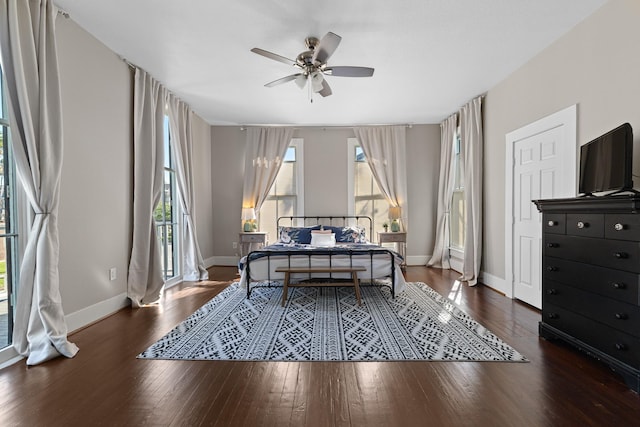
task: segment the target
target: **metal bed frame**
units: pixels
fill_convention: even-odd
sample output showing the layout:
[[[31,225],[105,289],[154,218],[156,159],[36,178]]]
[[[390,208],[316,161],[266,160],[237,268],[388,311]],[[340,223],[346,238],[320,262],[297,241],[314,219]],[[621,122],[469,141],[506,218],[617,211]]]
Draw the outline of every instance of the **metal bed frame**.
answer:
[[[285,251],[275,251],[255,250],[247,254],[245,267],[247,280],[247,298],[250,298],[251,290],[258,287],[271,287],[273,282],[271,278],[271,257],[282,259],[286,256],[288,266],[291,267],[291,257],[298,258],[307,257],[307,266],[312,269],[311,256],[326,256],[331,267],[334,256],[348,256],[350,267],[353,267],[353,256],[369,256],[370,285],[374,284],[373,270],[374,255],[379,256],[389,255],[390,269],[389,276],[392,284],[388,285],[383,283],[375,286],[386,286],[390,287],[392,298],[395,298],[395,253],[387,248],[365,249],[356,250],[343,248],[335,250],[319,249],[313,249]],[[359,226],[360,220],[368,221],[369,239],[373,234],[372,219],[368,216],[346,216],[286,216],[277,218],[277,231],[281,226],[281,222],[288,220],[291,227],[299,227],[315,225],[338,226]],[[251,268],[252,254],[257,254],[261,256],[253,261],[267,259],[267,285],[256,285],[252,287]],[[309,272],[309,280],[320,279],[326,279],[316,276],[312,278]],[[328,279],[337,282],[341,279],[333,279],[331,272]],[[329,221],[329,223],[324,223],[320,221]],[[312,225],[309,221],[315,221]]]

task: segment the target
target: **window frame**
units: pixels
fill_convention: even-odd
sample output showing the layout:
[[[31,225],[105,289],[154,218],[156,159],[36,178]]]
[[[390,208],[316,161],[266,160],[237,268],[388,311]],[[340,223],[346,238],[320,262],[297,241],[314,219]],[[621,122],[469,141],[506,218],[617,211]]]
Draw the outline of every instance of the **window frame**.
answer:
[[[452,165],[451,165],[454,183],[450,201],[451,211],[446,215],[449,215],[449,248],[450,262],[453,269],[457,271],[462,271],[464,258],[464,240],[467,236],[463,236],[462,246],[453,245],[452,232],[452,219],[455,215],[452,213],[456,205],[454,202],[454,195],[461,195],[463,203],[465,200],[463,150],[461,135],[461,129],[458,125],[454,137],[452,160]],[[464,234],[464,217],[461,226]]]
[[[347,139],[347,160],[348,164],[347,169],[347,183],[348,187],[347,194],[347,209],[348,215],[352,216],[355,215],[356,198],[355,191],[355,165],[356,161],[355,156],[355,151],[356,147],[361,146],[358,139],[353,137]],[[376,224],[374,216],[368,215],[371,216],[372,223],[373,235],[366,238],[373,243],[377,242],[377,232],[376,228],[382,229],[382,224]],[[372,178],[373,182],[380,191],[380,197],[378,197],[374,200],[380,200],[387,203],[387,213],[390,206],[388,201],[380,189],[372,174]],[[390,224],[390,219],[385,221]]]
[[[304,138],[292,138],[287,148],[294,147],[296,155],[295,164],[296,162],[295,179],[296,194],[294,195],[295,199],[295,206],[293,216],[304,216]],[[261,231],[265,231],[266,228],[271,229],[276,226],[278,214],[276,214],[273,225],[266,226],[263,221],[261,212],[257,212],[259,229]],[[281,196],[275,195],[268,195],[265,201],[276,201],[281,199]],[[292,195],[283,195],[282,197],[291,197]],[[277,236],[272,236],[272,239],[277,240]],[[277,176],[274,182],[274,186],[277,180]],[[272,189],[268,190],[271,194]],[[277,234],[277,229],[275,231]]]

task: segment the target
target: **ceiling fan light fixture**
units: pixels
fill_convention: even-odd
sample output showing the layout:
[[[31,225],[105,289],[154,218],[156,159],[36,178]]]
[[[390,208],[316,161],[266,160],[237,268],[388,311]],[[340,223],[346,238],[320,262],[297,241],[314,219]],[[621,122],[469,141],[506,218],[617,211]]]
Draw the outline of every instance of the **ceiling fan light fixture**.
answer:
[[[300,89],[303,89],[305,86],[307,79],[307,75],[303,74],[300,74],[295,80],[295,82]]]
[[[324,79],[322,74],[318,71],[315,71],[310,75],[312,87],[314,92],[320,92],[323,88],[323,81]]]

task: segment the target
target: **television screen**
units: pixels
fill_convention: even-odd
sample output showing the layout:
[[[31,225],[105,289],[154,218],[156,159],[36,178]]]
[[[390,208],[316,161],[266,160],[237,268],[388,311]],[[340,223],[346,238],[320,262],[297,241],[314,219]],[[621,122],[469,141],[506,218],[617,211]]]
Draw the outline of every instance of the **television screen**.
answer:
[[[580,150],[580,164],[579,193],[586,194],[614,190],[627,190],[633,188],[632,175],[632,158],[633,140],[632,129],[628,122],[597,138],[582,146]]]

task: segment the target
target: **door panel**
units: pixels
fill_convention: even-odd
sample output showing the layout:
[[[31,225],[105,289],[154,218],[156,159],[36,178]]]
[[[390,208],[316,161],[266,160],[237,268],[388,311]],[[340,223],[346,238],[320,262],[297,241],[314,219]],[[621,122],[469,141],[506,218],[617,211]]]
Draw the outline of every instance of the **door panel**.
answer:
[[[513,204],[514,208],[513,229],[513,252],[514,296],[536,307],[541,308],[542,297],[541,280],[541,215],[531,200],[556,197],[558,184],[558,170],[560,163],[557,144],[561,135],[561,129],[555,128],[527,137],[515,142],[514,147],[514,185]]]

